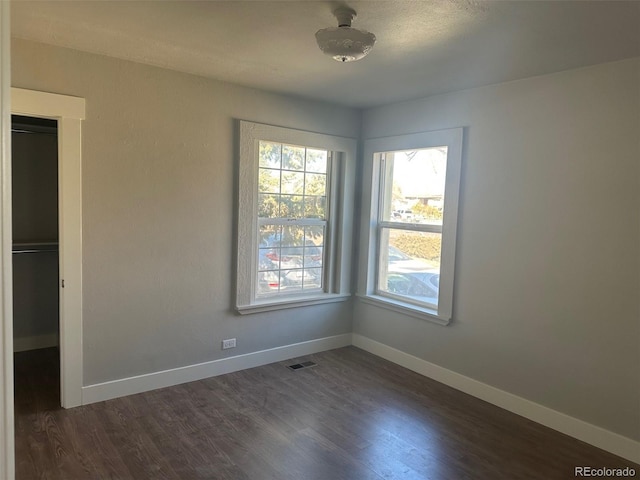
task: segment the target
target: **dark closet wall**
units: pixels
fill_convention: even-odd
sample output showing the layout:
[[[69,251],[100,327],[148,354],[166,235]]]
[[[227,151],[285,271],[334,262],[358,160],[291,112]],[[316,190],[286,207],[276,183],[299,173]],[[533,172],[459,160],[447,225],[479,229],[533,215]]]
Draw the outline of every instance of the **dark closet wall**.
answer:
[[[56,245],[58,241],[58,186],[57,137],[55,130],[47,132],[42,128],[32,128],[37,133],[18,133],[30,128],[16,123],[14,118],[14,131],[12,138],[13,237],[14,243],[13,265],[14,295],[14,343],[16,351],[47,346],[57,343],[59,309],[58,290],[58,254]],[[20,249],[26,250],[30,253],[15,253]],[[52,244],[48,246],[38,245],[44,243]]]

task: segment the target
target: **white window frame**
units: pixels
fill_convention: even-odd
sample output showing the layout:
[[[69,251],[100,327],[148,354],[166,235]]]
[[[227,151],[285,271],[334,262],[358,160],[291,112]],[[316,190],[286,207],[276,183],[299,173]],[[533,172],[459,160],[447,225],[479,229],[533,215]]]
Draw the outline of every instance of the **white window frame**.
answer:
[[[415,317],[446,325],[451,321],[453,305],[456,238],[462,155],[463,128],[450,129],[371,139],[364,141],[363,190],[359,268],[358,298],[362,301]],[[390,295],[376,294],[376,286],[379,256],[379,233],[382,227],[390,223],[379,221],[381,205],[380,197],[383,193],[381,181],[381,171],[382,153],[389,152],[424,149],[447,146],[447,164],[445,186],[444,211],[438,305],[437,308],[421,305]],[[412,226],[402,225],[410,230]]]
[[[237,247],[236,310],[242,314],[246,314],[346,300],[350,297],[351,273],[351,258],[353,231],[353,202],[348,199],[354,198],[357,141],[354,139],[244,121],[239,121],[238,219],[237,230]],[[276,295],[272,297],[258,297],[256,290],[258,263],[259,220],[258,214],[259,141],[266,141],[329,150],[331,159],[328,173],[328,190],[327,207],[329,211],[326,228],[327,236],[324,265],[325,273],[323,290],[289,295]]]

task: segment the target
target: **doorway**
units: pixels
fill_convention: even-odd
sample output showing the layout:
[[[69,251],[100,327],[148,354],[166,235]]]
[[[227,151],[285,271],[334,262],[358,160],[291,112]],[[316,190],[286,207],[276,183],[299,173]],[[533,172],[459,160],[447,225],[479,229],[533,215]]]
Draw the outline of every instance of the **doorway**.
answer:
[[[58,260],[59,330],[58,343],[59,347],[60,377],[59,400],[62,407],[67,408],[82,405],[82,379],[83,363],[82,340],[82,226],[81,125],[85,115],[85,100],[81,98],[16,88],[11,88],[11,106],[12,114],[54,122],[57,126],[58,168],[57,172],[58,186],[57,204],[58,208]],[[6,215],[2,222],[12,224],[11,215]]]
[[[58,135],[56,120],[13,115],[11,132],[12,140],[12,215],[13,312],[14,375],[16,428],[21,414],[35,407],[51,409],[60,407],[59,299],[58,287],[59,283],[58,184]]]

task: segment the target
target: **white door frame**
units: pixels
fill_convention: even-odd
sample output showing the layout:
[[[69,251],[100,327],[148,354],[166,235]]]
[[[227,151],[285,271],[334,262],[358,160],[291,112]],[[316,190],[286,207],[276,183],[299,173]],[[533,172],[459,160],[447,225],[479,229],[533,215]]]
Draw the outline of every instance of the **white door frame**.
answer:
[[[59,220],[60,322],[59,331],[60,343],[61,405],[66,408],[82,405],[82,243],[81,146],[81,122],[85,117],[85,100],[81,98],[16,88],[11,88],[11,113],[34,117],[54,119],[58,121],[58,186]],[[12,221],[3,216],[3,223]]]
[[[1,162],[0,173],[0,209],[2,216],[0,227],[0,478],[13,480],[15,471],[14,444],[13,350],[13,328],[12,263],[11,187],[11,117],[10,104],[11,96],[10,85],[11,81],[10,62],[10,2],[0,1],[0,158]]]

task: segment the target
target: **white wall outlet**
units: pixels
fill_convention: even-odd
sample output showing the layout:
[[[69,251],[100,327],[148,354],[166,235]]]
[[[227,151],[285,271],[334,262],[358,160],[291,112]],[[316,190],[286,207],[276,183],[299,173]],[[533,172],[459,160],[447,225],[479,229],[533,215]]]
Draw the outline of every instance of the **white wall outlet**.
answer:
[[[230,339],[226,339],[222,341],[222,347],[223,351],[225,349],[235,348],[236,346],[236,338],[232,338]]]

